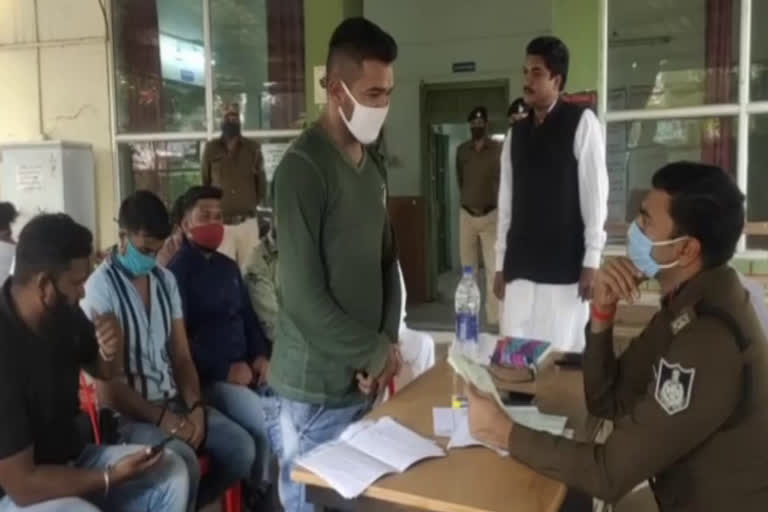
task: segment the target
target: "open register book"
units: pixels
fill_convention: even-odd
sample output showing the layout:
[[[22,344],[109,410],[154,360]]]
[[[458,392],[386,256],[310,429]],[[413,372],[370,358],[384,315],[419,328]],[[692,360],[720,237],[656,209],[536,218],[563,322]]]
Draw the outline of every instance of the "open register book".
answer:
[[[443,449],[434,442],[417,434],[396,422],[390,417],[384,417],[376,421],[362,421],[352,424],[343,432],[338,440],[323,444],[298,459],[296,463],[321,477],[337,492],[344,498],[349,499],[359,496],[374,482],[386,474],[403,472],[417,462],[428,458],[445,456]]]

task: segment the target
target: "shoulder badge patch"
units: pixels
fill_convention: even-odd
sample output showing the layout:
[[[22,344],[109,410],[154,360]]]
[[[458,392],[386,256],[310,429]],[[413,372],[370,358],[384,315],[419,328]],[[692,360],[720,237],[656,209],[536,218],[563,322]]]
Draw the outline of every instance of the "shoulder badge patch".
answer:
[[[655,399],[668,415],[673,415],[683,411],[689,407],[695,373],[695,368],[687,369],[678,364],[671,364],[661,357],[656,377]]]
[[[670,327],[672,331],[673,335],[677,335],[691,323],[693,312],[685,310],[671,322]]]

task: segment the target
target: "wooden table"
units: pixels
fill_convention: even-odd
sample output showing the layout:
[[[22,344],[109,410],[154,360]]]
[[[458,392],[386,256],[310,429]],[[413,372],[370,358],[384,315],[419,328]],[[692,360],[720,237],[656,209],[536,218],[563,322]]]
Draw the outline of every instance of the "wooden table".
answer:
[[[553,512],[558,510],[566,495],[566,485],[536,473],[511,458],[502,457],[483,447],[451,450],[445,458],[422,461],[402,474],[385,477],[374,483],[359,499],[345,502],[319,477],[301,467],[294,468],[292,479],[307,485],[308,500],[321,505],[348,510],[374,511],[379,510],[416,510],[442,512],[506,512],[513,509],[517,511]],[[450,401],[452,371],[445,361],[440,363],[373,411],[368,417],[375,419],[384,416],[390,416],[422,435],[434,439],[432,412],[433,407],[449,407]],[[537,399],[543,412],[568,415],[578,438],[588,437],[589,424],[584,403],[580,372],[543,365],[537,379]],[[438,437],[438,442],[445,446],[447,439]],[[581,395],[581,403],[573,399]]]

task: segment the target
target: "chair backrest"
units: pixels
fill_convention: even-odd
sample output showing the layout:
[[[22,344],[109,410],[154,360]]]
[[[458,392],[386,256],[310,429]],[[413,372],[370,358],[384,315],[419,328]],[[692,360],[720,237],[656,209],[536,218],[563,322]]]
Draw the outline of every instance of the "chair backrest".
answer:
[[[101,438],[99,416],[99,412],[95,386],[93,382],[89,382],[85,375],[85,373],[81,371],[79,378],[79,397],[81,410],[88,414],[92,427],[95,444],[99,445],[101,442]]]

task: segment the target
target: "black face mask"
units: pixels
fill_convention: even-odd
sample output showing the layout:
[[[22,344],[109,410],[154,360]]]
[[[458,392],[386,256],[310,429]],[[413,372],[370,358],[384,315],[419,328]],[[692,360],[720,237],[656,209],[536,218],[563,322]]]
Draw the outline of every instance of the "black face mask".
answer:
[[[486,131],[486,129],[482,127],[472,127],[471,129],[472,139],[477,141],[485,137]]]
[[[224,137],[231,138],[237,137],[241,135],[241,126],[239,122],[233,121],[223,121],[221,125],[222,134]]]

